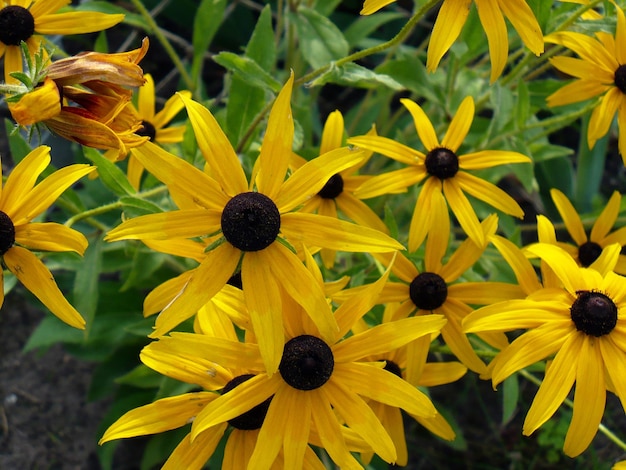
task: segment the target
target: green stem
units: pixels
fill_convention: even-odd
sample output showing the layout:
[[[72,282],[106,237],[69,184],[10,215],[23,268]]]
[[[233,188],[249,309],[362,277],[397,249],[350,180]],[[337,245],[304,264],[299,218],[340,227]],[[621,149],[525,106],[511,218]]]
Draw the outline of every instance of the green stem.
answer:
[[[604,425],[600,423],[598,430],[621,449],[626,451],[626,443]],[[526,379],[539,387],[542,383],[542,381],[526,370],[522,369],[518,373]],[[574,403],[569,399],[567,398],[562,402],[573,410],[574,408]]]
[[[193,92],[195,91],[196,87],[191,77],[188,73],[174,48],[162,32],[150,13],[140,0],[131,0],[132,3],[148,24],[152,32],[163,47],[179,72],[187,87]]]
[[[429,10],[433,8],[440,0],[429,0],[426,4],[421,7],[417,12],[413,14],[407,22],[397,34],[392,39],[372,47],[358,51],[334,62],[317,69],[303,76],[294,82],[297,85],[301,85],[316,78],[329,70],[332,66],[339,67],[347,63],[353,62],[374,54],[382,52],[402,42]]]
[[[87,219],[93,226],[97,222],[92,219],[94,217],[123,207],[123,203],[120,200],[107,204],[76,214],[67,220],[64,225],[70,227],[79,221]],[[142,192],[136,194],[136,198],[145,199],[160,194],[168,190],[166,186],[158,186],[158,187]],[[98,226],[102,231],[106,231],[107,228],[98,222]]]

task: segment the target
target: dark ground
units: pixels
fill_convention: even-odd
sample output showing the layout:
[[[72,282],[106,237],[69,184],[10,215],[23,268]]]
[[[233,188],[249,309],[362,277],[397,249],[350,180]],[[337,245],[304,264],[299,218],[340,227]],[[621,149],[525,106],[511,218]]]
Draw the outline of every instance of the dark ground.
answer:
[[[0,312],[0,470],[91,470],[100,468],[95,453],[97,439],[96,430],[108,404],[102,402],[88,403],[85,398],[91,377],[92,365],[78,360],[67,354],[59,344],[42,353],[35,351],[22,354],[22,348],[44,314],[14,295],[9,295]]]

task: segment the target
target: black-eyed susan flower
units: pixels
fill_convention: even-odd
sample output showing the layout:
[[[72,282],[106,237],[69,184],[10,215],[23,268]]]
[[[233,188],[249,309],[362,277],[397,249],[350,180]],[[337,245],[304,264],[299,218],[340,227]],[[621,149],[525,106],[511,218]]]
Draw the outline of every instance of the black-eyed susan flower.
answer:
[[[363,468],[350,453],[352,446],[347,441],[343,425],[367,444],[359,450],[370,448],[388,462],[396,461],[397,455],[392,439],[365,400],[371,400],[401,408],[420,417],[435,417],[436,410],[428,398],[416,388],[383,368],[383,364],[369,361],[364,358],[384,354],[424,335],[436,334],[446,321],[440,316],[416,317],[380,325],[343,339],[355,323],[371,308],[386,279],[387,273],[381,279],[342,304],[335,313],[339,327],[333,339],[326,341],[301,307],[289,296],[283,295],[283,307],[290,311],[285,316],[284,347],[277,374],[269,374],[264,368],[260,349],[256,343],[189,333],[172,333],[147,346],[143,351],[153,355],[168,353],[167,367],[171,370],[180,368],[175,364],[182,364],[180,375],[193,368],[203,375],[203,381],[214,380],[205,371],[216,364],[225,369],[253,369],[255,374],[228,392],[202,406],[195,415],[190,434],[191,445],[211,430],[245,414],[271,399],[246,468],[262,469],[270,468],[282,453],[285,468],[301,468],[306,455],[307,444],[312,441],[324,447],[334,462],[342,468]],[[275,294],[281,295],[279,287]]]
[[[606,135],[616,114],[620,131],[618,141],[619,151],[626,164],[626,20],[623,10],[616,4],[617,20],[615,35],[604,32],[597,32],[595,38],[576,32],[557,32],[546,36],[546,42],[559,44],[575,52],[579,57],[558,56],[550,59],[551,64],[559,70],[577,79],[561,88],[547,98],[548,105],[552,107],[585,101],[597,97],[602,98],[592,112],[587,131],[587,139],[589,148],[593,147],[598,139]]]
[[[539,241],[559,245],[573,257],[581,267],[589,267],[598,259],[604,248],[617,243],[621,246],[626,245],[626,227],[622,227],[612,232],[611,231],[619,215],[621,203],[621,196],[616,190],[612,195],[604,208],[595,221],[588,237],[581,219],[573,205],[563,193],[556,189],[551,189],[551,195],[557,209],[574,244],[557,241],[553,230],[539,230]],[[626,256],[620,254],[619,259],[615,267],[616,273],[626,274]]]
[[[541,426],[553,415],[576,383],[573,404],[573,416],[564,442],[564,452],[571,457],[577,456],[587,448],[597,431],[604,411],[607,388],[614,390],[626,409],[626,278],[612,272],[621,248],[616,244],[609,247],[602,266],[592,269],[579,267],[571,256],[560,247],[548,244],[536,244],[526,249],[545,262],[559,279],[560,287],[550,286],[537,290],[525,299],[499,303],[476,310],[465,319],[463,325],[466,332],[527,329],[492,361],[492,378],[494,386],[521,369],[544,360],[553,358],[525,419],[523,430],[524,435],[530,435]]]
[[[4,56],[5,82],[17,83],[17,80],[9,75],[12,72],[22,72],[22,52],[19,44],[24,41],[33,56],[40,49],[43,39],[42,35],[58,35],[87,33],[100,31],[111,27],[121,22],[124,18],[124,14],[107,14],[95,12],[72,12],[56,13],[60,9],[70,4],[70,0],[3,0],[0,6],[0,57]]]
[[[386,235],[374,230],[322,215],[297,212],[298,207],[321,189],[331,176],[349,167],[364,157],[363,152],[342,148],[331,151],[309,162],[285,179],[292,155],[293,123],[290,106],[293,75],[280,92],[271,110],[253,182],[250,186],[237,155],[215,119],[204,106],[182,96],[202,154],[207,162],[204,172],[149,142],[132,150],[133,154],[145,168],[168,186],[181,210],[148,215],[126,221],[106,235],[109,241],[125,239],[174,239],[215,236],[217,240],[200,264],[190,275],[156,320],[156,328],[152,336],[161,336],[194,314],[216,294],[240,266],[244,294],[256,335],[270,375],[277,370],[283,347],[281,323],[283,316],[279,296],[273,295],[279,283],[311,316],[324,338],[333,338],[338,328],[320,287],[295,253],[287,245],[297,246],[301,244],[344,251],[386,252],[400,249],[401,245]]]
[[[79,179],[96,168],[81,164],[71,165],[56,171],[37,183],[38,178],[50,162],[50,147],[40,146],[29,153],[12,171],[0,191],[0,258],[3,265],[57,317],[71,326],[83,329],[86,323],[81,315],[71,306],[57,286],[51,273],[33,251],[56,252],[71,251],[82,255],[87,247],[87,240],[81,233],[58,223],[31,221],[47,210],[64,191]],[[4,292],[2,288],[2,274],[0,270],[0,307],[4,300]]]
[[[347,140],[351,144],[380,153],[404,164],[409,167],[377,176],[367,181],[355,191],[355,197],[366,198],[399,191],[424,180],[411,221],[409,232],[409,251],[414,252],[424,239],[430,226],[423,222],[430,210],[429,206],[432,192],[443,192],[452,211],[468,236],[480,246],[484,245],[485,241],[479,220],[464,192],[485,202],[505,213],[521,218],[524,212],[515,200],[495,185],[471,174],[467,170],[477,170],[510,163],[527,163],[531,161],[528,157],[513,151],[485,150],[457,156],[458,150],[469,131],[474,115],[474,103],[472,97],[466,97],[461,104],[443,140],[439,142],[434,127],[421,107],[410,99],[401,99],[402,103],[412,115],[417,132],[426,150],[427,154],[382,136],[357,136]]]
[[[478,13],[480,21],[487,36],[491,61],[491,82],[495,81],[501,74],[506,64],[508,57],[508,35],[505,20],[505,16],[516,30],[524,43],[531,51],[537,55],[541,54],[544,49],[543,34],[533,12],[525,0],[474,0]],[[444,0],[439,11],[432,31],[427,53],[427,62],[426,66],[429,71],[436,70],[442,58],[458,37],[466,21],[470,11],[472,0]],[[366,15],[371,14],[396,0],[365,0],[361,14]]]
[[[405,318],[411,315],[427,315],[432,313],[444,315],[448,321],[441,331],[442,338],[455,356],[468,368],[480,374],[487,374],[487,365],[479,358],[466,335],[462,332],[461,322],[473,309],[472,305],[484,305],[508,299],[522,297],[523,294],[517,285],[495,282],[455,282],[480,258],[487,244],[480,247],[467,238],[444,264],[443,260],[448,247],[450,224],[442,194],[434,192],[432,196],[434,200],[429,206],[432,213],[432,222],[437,229],[429,234],[426,243],[423,269],[419,270],[413,261],[399,253],[390,269],[399,281],[389,281],[378,298],[380,303],[399,303],[392,314],[391,319]],[[413,384],[418,379],[422,361],[430,347],[430,338],[422,338],[419,343],[412,344],[407,366],[407,380]],[[497,220],[494,214],[483,222],[484,239],[487,240],[496,232]],[[488,335],[481,338],[500,349],[508,343],[502,335]],[[391,258],[383,254],[373,255],[386,266],[390,263]]]
[[[316,212],[323,215],[337,218],[339,211],[348,218],[360,225],[373,228],[388,234],[388,229],[379,217],[369,206],[354,195],[355,190],[372,176],[356,175],[362,166],[366,164],[373,152],[368,152],[367,157],[348,168],[332,176],[317,194],[308,199],[301,210],[305,212]],[[336,110],[329,115],[324,125],[320,147],[320,155],[343,146],[344,124],[343,116],[340,111]],[[334,265],[335,254],[333,250],[323,249],[320,254],[324,264],[328,269]],[[307,161],[294,154],[294,167],[299,168]],[[373,129],[370,135],[376,135]]]

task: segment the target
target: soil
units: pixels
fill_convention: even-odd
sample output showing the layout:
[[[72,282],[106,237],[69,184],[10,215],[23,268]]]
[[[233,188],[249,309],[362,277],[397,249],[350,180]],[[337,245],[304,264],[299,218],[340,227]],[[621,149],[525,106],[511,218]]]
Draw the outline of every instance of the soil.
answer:
[[[6,298],[0,314],[0,470],[98,470],[99,466],[95,452],[97,440],[96,429],[109,404],[102,402],[88,403],[85,399],[94,365],[80,361],[66,353],[59,344],[43,352],[33,351],[26,353],[21,352],[28,338],[45,314],[13,294]]]

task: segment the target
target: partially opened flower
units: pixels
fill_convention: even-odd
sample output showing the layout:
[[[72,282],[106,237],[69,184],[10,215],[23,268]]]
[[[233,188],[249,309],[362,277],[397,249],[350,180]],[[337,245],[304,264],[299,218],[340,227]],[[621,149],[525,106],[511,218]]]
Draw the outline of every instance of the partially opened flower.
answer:
[[[544,51],[543,35],[533,12],[525,0],[474,0],[478,13],[480,21],[487,36],[492,67],[491,72],[491,82],[495,81],[501,74],[506,64],[508,57],[508,34],[505,20],[505,16],[514,27],[524,43],[536,56]],[[427,62],[426,66],[429,71],[436,70],[442,58],[460,34],[469,14],[472,0],[443,0],[432,31],[427,54]],[[366,15],[371,14],[396,0],[365,0],[361,14]]]
[[[79,179],[96,169],[88,165],[80,164],[68,166],[54,172],[38,183],[38,178],[50,162],[50,147],[40,146],[29,153],[13,170],[0,189],[0,258],[2,266],[6,268],[55,315],[70,326],[83,329],[86,323],[81,315],[71,306],[57,286],[51,273],[33,251],[54,252],[71,251],[82,255],[87,247],[87,240],[81,233],[58,223],[31,221],[48,209],[62,193]],[[2,274],[0,270],[0,307],[4,300],[4,292],[2,288]]]
[[[181,238],[214,237],[218,238],[198,267],[178,286],[179,290],[156,320],[156,328],[152,336],[163,335],[192,315],[218,292],[240,266],[244,294],[254,328],[269,374],[277,370],[283,348],[282,329],[283,316],[279,297],[270,294],[279,283],[311,316],[324,338],[332,338],[338,328],[320,287],[303,264],[300,257],[287,246],[307,245],[345,251],[385,252],[400,249],[401,245],[390,237],[375,230],[320,215],[297,212],[298,207],[321,189],[331,176],[349,167],[364,157],[363,153],[347,148],[336,149],[309,162],[285,179],[292,153],[292,142],[294,129],[290,106],[293,75],[283,88],[272,107],[253,183],[249,185],[237,155],[212,114],[201,105],[182,96],[201,151],[207,163],[204,172],[149,142],[132,150],[133,154],[145,168],[167,185],[181,210],[148,215],[128,220],[107,234],[107,240],[136,239],[176,240]]]
[[[562,218],[566,228],[574,244],[557,241],[553,234],[547,231],[539,232],[541,242],[557,244],[565,250],[583,267],[590,267],[598,258],[604,249],[616,243],[622,246],[626,245],[626,227],[621,227],[611,232],[619,214],[621,203],[621,195],[615,191],[594,223],[588,237],[582,222],[575,208],[563,193],[556,189],[551,189],[551,196]],[[626,274],[626,256],[621,254],[615,268],[616,273]]]
[[[363,226],[370,227],[388,234],[388,229],[378,216],[369,206],[354,195],[355,190],[372,176],[356,175],[362,166],[366,164],[373,152],[369,152],[368,156],[359,162],[355,162],[352,166],[332,176],[317,194],[308,199],[301,210],[305,212],[313,212],[337,218],[339,211],[351,220]],[[328,116],[323,129],[320,147],[320,155],[343,146],[344,122],[342,114],[338,111],[334,111]],[[321,249],[321,257],[326,267],[330,268],[334,265],[335,254],[334,250]],[[295,165],[297,169],[307,161],[294,154]],[[375,135],[375,131],[373,130],[368,135]]]
[[[597,432],[605,408],[606,392],[609,383],[626,410],[626,279],[613,272],[621,248],[617,244],[610,246],[602,266],[591,269],[579,267],[571,256],[558,246],[539,243],[526,249],[543,260],[556,275],[562,287],[551,286],[536,290],[525,299],[499,303],[476,310],[465,319],[463,325],[466,332],[527,330],[496,356],[492,363],[492,379],[495,386],[514,373],[537,362],[552,359],[524,422],[523,435],[530,435],[549,419],[567,397],[575,383],[572,419],[564,442],[564,452],[571,457],[577,456],[587,448]]]
[[[427,154],[382,136],[359,136],[348,139],[349,144],[375,151],[407,165],[408,167],[377,176],[365,182],[355,193],[355,197],[366,198],[396,192],[425,180],[416,204],[409,229],[409,251],[414,252],[424,239],[430,227],[423,220],[429,213],[432,192],[443,192],[452,211],[468,236],[480,246],[484,245],[485,241],[478,217],[464,192],[506,213],[521,218],[524,212],[515,200],[495,185],[471,174],[467,170],[477,170],[510,163],[530,163],[530,159],[522,154],[510,151],[486,150],[460,155],[457,152],[468,133],[474,117],[474,101],[469,95],[463,100],[442,141],[438,140],[434,127],[421,107],[410,99],[401,99],[402,103],[412,115],[417,132],[426,150]]]
[[[622,9],[616,5],[617,21],[615,36],[604,32],[597,32],[595,39],[582,33],[565,31],[553,33],[546,37],[546,42],[559,44],[575,52],[580,57],[558,56],[550,59],[551,64],[559,70],[577,79],[561,88],[547,98],[548,105],[552,107],[585,101],[597,97],[602,98],[592,112],[587,131],[587,139],[589,148],[593,147],[598,139],[606,135],[616,114],[620,131],[618,141],[619,151],[626,165],[626,18]]]
[[[406,318],[411,315],[443,314],[448,321],[441,331],[442,338],[453,354],[468,368],[480,374],[487,374],[487,367],[474,350],[468,338],[462,331],[461,322],[473,309],[472,305],[484,305],[512,298],[518,298],[523,295],[518,286],[499,282],[456,282],[480,258],[487,244],[480,247],[467,238],[444,264],[443,259],[447,251],[450,227],[445,202],[440,193],[433,193],[434,201],[430,205],[435,229],[429,233],[424,254],[424,269],[420,270],[413,261],[399,253],[391,269],[399,280],[388,282],[377,301],[381,303],[399,302],[392,315],[392,319]],[[430,338],[422,338],[419,343],[413,344],[407,363],[406,379],[415,384],[422,366],[422,362],[430,347]],[[488,240],[495,232],[498,220],[493,216],[483,222],[484,239]],[[502,335],[488,334],[480,337],[499,349],[507,345],[506,339]],[[382,253],[373,255],[385,265],[389,265],[391,258]]]
[[[17,80],[9,75],[12,72],[22,72],[22,53],[20,47],[22,41],[26,42],[32,55],[39,51],[43,40],[42,35],[58,35],[87,33],[100,31],[111,27],[121,22],[124,18],[124,14],[107,14],[96,12],[80,11],[57,13],[58,10],[70,4],[70,0],[3,0],[0,10],[0,57],[4,56],[5,82],[17,83]]]

